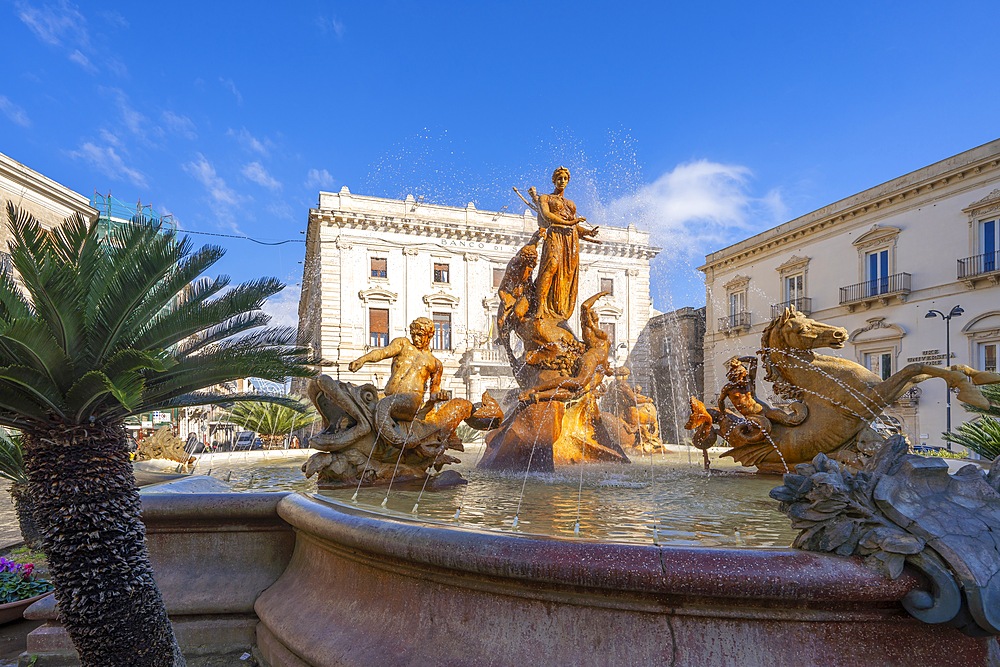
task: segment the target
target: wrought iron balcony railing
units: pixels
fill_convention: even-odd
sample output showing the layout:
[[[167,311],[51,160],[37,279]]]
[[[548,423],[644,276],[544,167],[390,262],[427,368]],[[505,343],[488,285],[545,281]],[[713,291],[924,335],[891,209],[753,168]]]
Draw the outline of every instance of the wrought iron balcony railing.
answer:
[[[883,277],[867,280],[863,282],[840,288],[840,304],[848,304],[871,300],[875,300],[898,295],[907,295],[911,290],[911,273],[898,273]]]
[[[771,315],[772,319],[782,314],[786,308],[791,307],[800,312],[806,315],[810,315],[812,310],[812,299],[808,297],[793,298],[777,304],[772,304],[771,309]]]
[[[743,329],[749,329],[751,325],[751,312],[739,312],[726,317],[719,318],[718,323],[718,327],[720,331],[727,332]]]
[[[963,280],[1000,271],[1000,251],[986,253],[958,260],[958,264],[957,279]]]

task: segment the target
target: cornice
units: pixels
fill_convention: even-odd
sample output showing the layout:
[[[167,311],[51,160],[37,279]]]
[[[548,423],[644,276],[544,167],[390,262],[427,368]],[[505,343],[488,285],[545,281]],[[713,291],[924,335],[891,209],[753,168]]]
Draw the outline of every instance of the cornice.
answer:
[[[20,163],[6,155],[0,153],[0,177],[8,180],[16,187],[22,188],[24,195],[33,195],[33,198],[41,197],[75,212],[79,212],[89,219],[96,218],[98,211],[91,206],[87,197],[68,188]]]
[[[731,247],[720,250],[707,256],[706,263],[698,269],[704,271],[734,266],[751,257],[772,252],[778,248],[837,226],[854,223],[866,215],[908,205],[916,200],[932,196],[943,188],[998,171],[1000,167],[1000,139],[986,145],[952,157],[839,201],[766,231]],[[982,157],[972,158],[969,154],[986,153]]]
[[[366,232],[388,232],[405,235],[420,235],[421,242],[440,243],[446,241],[470,242],[517,247],[525,245],[535,231],[510,230],[506,231],[472,224],[465,224],[369,213],[327,209],[310,209],[310,220],[337,226],[342,229]],[[618,256],[650,260],[660,253],[661,248],[652,245],[599,239],[599,244],[580,241],[580,255]]]

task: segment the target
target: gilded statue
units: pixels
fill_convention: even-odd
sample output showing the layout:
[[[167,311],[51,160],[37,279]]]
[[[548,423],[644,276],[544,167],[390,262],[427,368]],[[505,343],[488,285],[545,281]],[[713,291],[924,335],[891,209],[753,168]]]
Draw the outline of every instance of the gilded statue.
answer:
[[[568,320],[572,315],[577,299],[579,271],[579,242],[580,238],[591,239],[597,235],[598,229],[584,226],[585,217],[578,216],[575,203],[563,195],[571,177],[570,172],[566,167],[560,166],[552,173],[553,193],[538,195],[533,187],[528,189],[533,201],[537,202],[537,215],[539,228],[544,231],[544,247],[534,288],[539,301],[535,318],[553,317],[561,321]]]
[[[450,398],[450,393],[440,389],[443,366],[430,350],[434,329],[433,322],[421,316],[410,324],[411,341],[401,336],[349,363],[349,369],[355,373],[368,363],[392,359],[389,379],[383,393],[371,384],[359,386],[322,375],[308,383],[308,394],[322,418],[324,430],[310,440],[310,446],[319,450],[302,466],[307,478],[319,473],[319,484],[324,487],[388,484],[392,479],[404,483],[425,478],[431,467],[440,472],[445,465],[460,462],[447,451],[463,451],[463,445],[454,432],[462,421],[480,430],[495,428],[503,417],[498,405],[488,394],[483,394],[483,402],[475,405],[468,400]],[[462,482],[456,473],[438,478],[438,486]]]
[[[597,400],[602,391],[602,381],[613,373],[608,335],[603,331],[593,305],[607,293],[601,292],[588,298],[580,307],[581,339],[575,336],[568,323],[578,301],[580,239],[596,243],[597,228],[584,225],[586,219],[578,215],[575,203],[564,196],[571,174],[565,167],[558,167],[552,175],[553,193],[539,195],[534,187],[528,190],[531,199],[521,198],[537,215],[538,229],[509,263],[498,291],[498,342],[504,347],[519,387],[518,402],[497,431],[490,433],[480,467],[509,470],[552,470],[554,463],[598,460],[629,461],[621,445],[620,431],[602,426],[602,415]],[[523,344],[523,352],[515,354],[510,336],[516,336]],[[537,263],[537,275],[531,279]]]
[[[586,348],[579,358],[573,373],[561,373],[557,371],[544,371],[539,374],[539,382],[520,393],[519,400],[527,403],[552,400],[568,401],[580,397],[601,385],[605,377],[612,375],[612,369],[609,363],[610,340],[606,332],[600,329],[598,317],[592,308],[596,301],[608,293],[600,292],[581,304],[581,327],[583,342]]]
[[[653,399],[642,394],[642,385],[629,385],[630,370],[626,368],[618,368],[613,371],[614,380],[610,385],[602,402],[605,412],[601,414],[603,420],[608,421],[613,417],[619,422],[618,427],[630,436],[623,444],[647,454],[663,446],[659,434],[659,426],[657,413]]]
[[[790,403],[786,409],[772,409],[755,397],[752,384],[742,386],[742,374],[734,375],[719,401],[717,410],[707,409],[694,397],[691,402],[692,412],[687,428],[695,430],[694,444],[706,448],[719,436],[732,447],[723,454],[763,472],[786,472],[796,464],[808,462],[821,453],[853,466],[861,465],[872,443],[882,441],[868,425],[915,384],[934,377],[944,379],[961,401],[978,407],[989,404],[976,385],[1000,382],[1000,375],[961,365],[941,367],[923,363],[909,364],[885,380],[855,361],[814,352],[821,347],[842,348],[849,337],[845,329],[816,321],[788,307],[764,329],[758,354],[774,393]],[[724,400],[727,396],[737,411],[724,410]]]

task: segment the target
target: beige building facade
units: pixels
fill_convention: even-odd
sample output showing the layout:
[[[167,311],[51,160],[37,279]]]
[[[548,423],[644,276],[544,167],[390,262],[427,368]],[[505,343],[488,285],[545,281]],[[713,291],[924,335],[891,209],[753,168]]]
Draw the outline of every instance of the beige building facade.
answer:
[[[407,333],[410,321],[425,316],[436,323],[432,347],[444,366],[443,387],[457,396],[477,400],[486,389],[499,394],[514,386],[505,354],[494,344],[498,286],[507,263],[538,227],[534,213],[527,210],[523,215],[477,210],[471,203],[465,208],[429,204],[409,196],[404,200],[355,195],[346,186],[338,192],[320,192],[317,208],[310,210],[299,315],[299,342],[310,345],[325,362],[322,372],[345,381],[385,385],[391,363],[369,364],[355,374],[348,370],[348,362]],[[648,377],[649,340],[641,335],[651,315],[649,261],[659,251],[649,244],[649,233],[632,228],[601,227],[598,244],[581,243],[579,300],[603,290],[613,294],[597,303],[602,326],[614,339],[613,354],[618,364],[628,365],[643,378]],[[578,311],[569,325],[579,334]]]
[[[725,361],[733,356],[753,354],[760,348],[760,334],[776,311],[792,304],[819,321],[843,327],[850,333],[849,343],[840,351],[822,350],[860,362],[884,378],[909,363],[966,364],[979,369],[996,370],[1000,332],[1000,140],[995,140],[842,200],[708,255],[702,269],[706,278],[705,395],[714,398],[725,381]],[[945,446],[947,390],[943,381],[930,379],[910,392],[887,412],[899,420],[913,444]],[[972,418],[953,397],[951,412],[952,428]],[[926,317],[931,310],[949,315],[956,305],[965,311],[946,322],[939,316]],[[765,398],[773,399],[761,378],[757,388]]]
[[[8,202],[32,214],[44,228],[52,228],[74,213],[80,213],[90,221],[98,215],[97,210],[91,207],[88,198],[64,186],[0,152],[0,220],[0,268],[6,267],[9,261],[7,250],[10,237],[7,227],[7,217],[6,210]]]

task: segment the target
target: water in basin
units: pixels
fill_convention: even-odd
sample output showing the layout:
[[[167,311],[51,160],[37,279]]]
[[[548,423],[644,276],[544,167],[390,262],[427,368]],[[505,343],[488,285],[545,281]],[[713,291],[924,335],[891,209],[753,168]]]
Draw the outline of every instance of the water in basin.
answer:
[[[483,445],[468,445],[461,464],[451,466],[470,482],[466,485],[422,494],[417,490],[390,489],[385,507],[386,488],[360,488],[356,506],[393,515],[483,529],[648,544],[656,537],[661,544],[724,547],[788,547],[796,534],[767,493],[781,482],[778,476],[749,475],[727,460],[714,459],[710,475],[701,470],[701,452],[683,449],[637,458],[631,465],[597,464],[564,467],[551,474],[505,475],[474,468]],[[317,493],[322,497],[350,503],[356,489],[317,491],[315,481],[305,479],[299,467],[306,457],[283,458],[235,455],[199,464],[199,473],[208,474],[205,463],[209,463],[212,476],[225,480],[237,491],[285,490]]]

